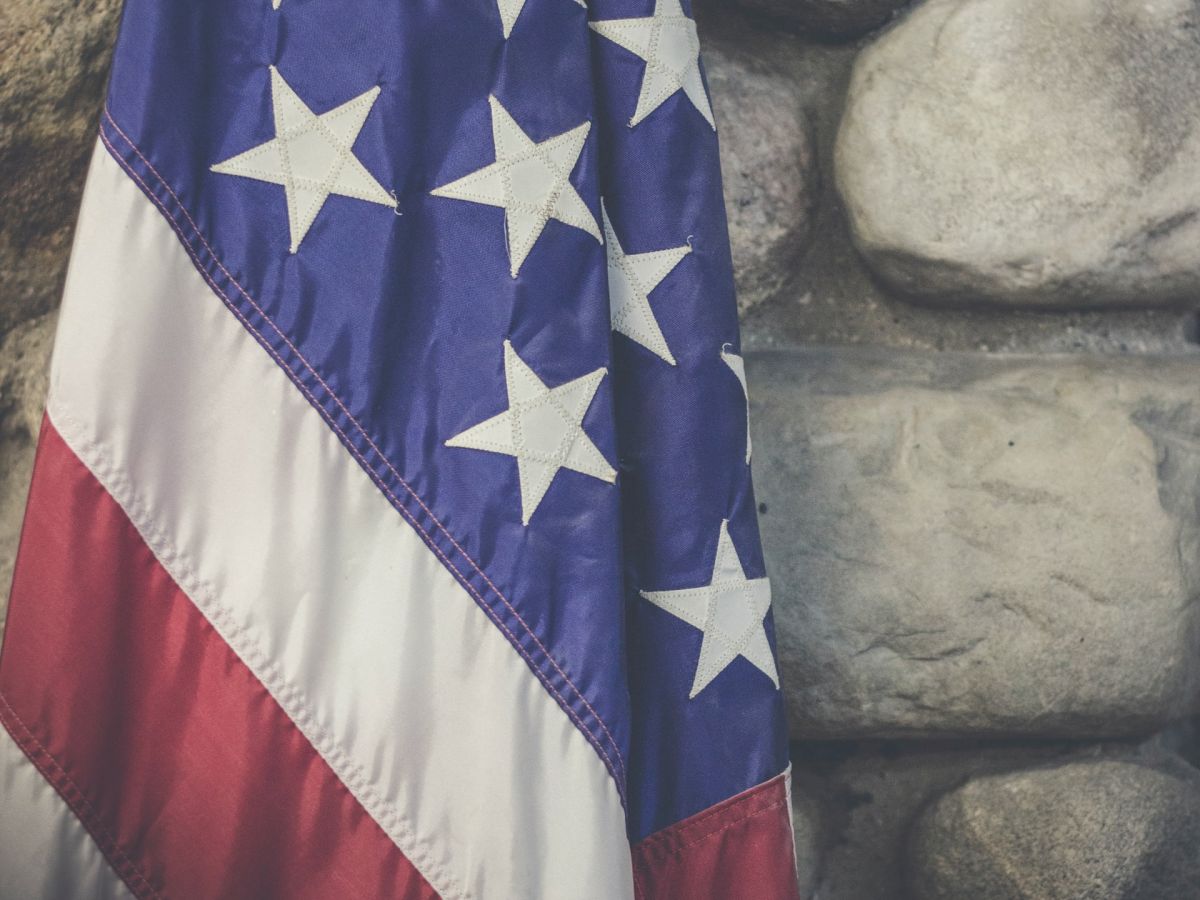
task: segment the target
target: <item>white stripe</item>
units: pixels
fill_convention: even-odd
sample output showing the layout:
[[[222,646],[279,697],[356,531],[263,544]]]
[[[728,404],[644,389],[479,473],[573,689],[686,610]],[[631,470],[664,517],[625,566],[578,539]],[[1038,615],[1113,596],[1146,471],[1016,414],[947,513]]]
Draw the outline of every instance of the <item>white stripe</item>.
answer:
[[[630,856],[618,793],[602,761],[501,633],[378,490],[295,386],[202,280],[170,226],[104,149],[98,146],[85,194],[52,367],[49,413],[61,435],[126,511],[162,563],[435,889],[445,897],[632,897]]]
[[[93,900],[124,900],[133,896],[112,868],[74,813],[18,747],[4,727],[0,726],[0,839],[0,897],[10,900],[70,900],[75,897]]]

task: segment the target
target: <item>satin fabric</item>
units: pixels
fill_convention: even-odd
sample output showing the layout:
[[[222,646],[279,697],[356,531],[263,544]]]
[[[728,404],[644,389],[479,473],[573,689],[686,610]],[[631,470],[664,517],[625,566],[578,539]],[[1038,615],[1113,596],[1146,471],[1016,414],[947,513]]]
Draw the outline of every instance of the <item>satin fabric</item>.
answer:
[[[590,32],[586,21],[650,15],[654,0],[530,0],[505,41],[492,3],[368,0],[353,6],[321,0],[168,4],[128,0],[55,355],[49,416],[68,448],[122,511],[160,569],[142,573],[174,584],[261,687],[258,701],[291,721],[347,794],[441,896],[624,897],[634,893],[629,847],[771,779],[787,765],[781,693],[759,669],[736,657],[695,699],[688,698],[702,639],[697,629],[644,601],[640,591],[687,589],[710,579],[719,525],[725,520],[747,578],[762,577],[742,387],[722,356],[738,349],[731,273],[713,130],[682,93],[629,128],[646,63]],[[534,141],[593,123],[570,181],[599,221],[601,198],[628,254],[688,243],[692,251],[654,291],[652,306],[679,365],[671,366],[610,328],[604,248],[585,232],[551,221],[516,278],[510,277],[501,210],[432,196],[433,189],[493,161],[488,96],[497,96]],[[212,164],[272,138],[270,66],[319,114],[375,86],[381,89],[353,151],[396,198],[396,209],[331,196],[293,254],[281,187],[212,172]],[[446,447],[447,438],[504,409],[503,343],[508,340],[548,386],[607,370],[582,427],[620,474],[615,484],[561,472],[526,526],[511,457]],[[180,785],[163,775],[154,792],[129,794],[94,773],[88,785],[113,834],[108,855],[166,827]],[[33,679],[24,701],[64,754],[71,745],[71,689],[39,696]],[[186,862],[156,854],[129,882],[187,893]],[[118,729],[90,747],[127,765],[143,757]],[[311,782],[308,768],[249,801],[268,805]],[[14,619],[37,598],[36,576],[13,598]],[[56,601],[86,603],[89,593],[62,582]],[[243,710],[228,741],[266,721]],[[51,623],[21,639],[34,647]],[[234,866],[221,850],[211,864]]]
[[[446,527],[448,555],[536,672],[597,749],[627,805],[629,837],[634,841],[778,774],[787,763],[782,694],[751,665],[738,659],[698,698],[687,700],[702,637],[698,632],[645,602],[638,592],[699,586],[710,577],[719,523],[725,519],[749,578],[764,575],[746,447],[745,399],[721,352],[738,350],[738,332],[715,132],[682,92],[633,127],[629,126],[647,64],[588,29],[588,21],[648,16],[655,0],[594,0],[586,10],[570,0],[529,0],[505,41],[494,3],[362,2],[353,8],[323,0],[284,0],[277,13],[245,0],[182,5],[129,0],[113,68],[106,132],[116,146],[126,139],[146,160],[120,150],[149,182],[160,176],[190,217],[182,238],[202,257],[205,243],[255,303],[232,296],[241,315],[273,324],[262,333],[298,385],[327,384],[317,400],[384,488],[415,518],[433,518]],[[689,244],[693,251],[653,292],[653,309],[679,364],[671,366],[610,328],[604,247],[585,232],[551,220],[515,279],[510,277],[502,209],[432,196],[431,191],[494,160],[488,96],[496,96],[533,141],[593,123],[570,180],[599,222],[601,198],[627,253]],[[397,199],[396,211],[348,198],[330,197],[296,253],[291,253],[282,188],[213,172],[211,165],[272,138],[271,64],[318,114],[378,85],[382,90],[353,148],[358,159]],[[559,473],[528,526],[523,524],[512,458],[445,447],[446,439],[505,409],[502,341],[507,340],[550,386],[602,367],[608,371],[582,425],[619,474],[617,488],[576,473]]]
[[[634,850],[635,877],[639,900],[676,900],[680,898],[722,898],[728,900],[799,900],[790,809],[790,771],[659,832],[640,843]]]
[[[90,900],[130,900],[133,896],[110,866],[82,824],[51,783],[46,780],[4,727],[0,727],[0,793],[5,801],[0,814],[0,897],[28,900],[61,900],[73,897],[86,897]],[[6,718],[0,705],[0,722]]]
[[[436,894],[348,792],[262,686],[164,570],[118,504],[45,421],[13,589],[20,613],[0,667],[4,725],[68,803],[127,884],[139,897],[312,898],[351,896],[432,900]],[[73,858],[51,853],[41,859],[47,873],[58,873],[66,897],[83,897],[86,870]]]
[[[67,444],[123,509],[165,570],[338,776],[339,780],[441,896],[569,896],[622,897],[633,893],[621,801],[603,761],[486,613],[344,447],[338,436],[200,274],[172,228],[173,207],[158,207],[102,144],[89,177],[51,371],[50,417]],[[271,789],[284,799],[298,787],[266,769]],[[63,692],[40,698],[52,707],[70,700]],[[163,875],[175,895],[189,882]],[[16,591],[13,615],[33,600]],[[203,783],[221,786],[221,765]],[[261,728],[256,714],[238,727]],[[9,638],[20,647],[19,628]]]

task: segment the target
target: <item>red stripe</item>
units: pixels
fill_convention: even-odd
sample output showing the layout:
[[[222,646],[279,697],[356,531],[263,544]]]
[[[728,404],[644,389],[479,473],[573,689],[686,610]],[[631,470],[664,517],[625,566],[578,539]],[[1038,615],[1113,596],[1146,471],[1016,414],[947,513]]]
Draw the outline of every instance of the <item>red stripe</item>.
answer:
[[[43,426],[15,576],[0,672],[0,720],[82,820],[131,890],[140,897],[252,898],[437,897],[431,888],[352,796],[265,689],[162,568],[120,508],[71,451],[47,420]]]
[[[639,900],[742,900],[798,900],[799,896],[785,778],[781,776],[651,835],[633,848],[635,879]]]

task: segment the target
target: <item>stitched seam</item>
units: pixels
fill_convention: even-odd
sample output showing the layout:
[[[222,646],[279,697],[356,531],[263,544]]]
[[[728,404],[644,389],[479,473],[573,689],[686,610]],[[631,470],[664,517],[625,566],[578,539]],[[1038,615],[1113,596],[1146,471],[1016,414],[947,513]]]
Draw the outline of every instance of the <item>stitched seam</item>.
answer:
[[[54,398],[52,402],[55,408],[51,421],[55,428],[59,429],[63,420],[67,422],[70,428],[77,429],[76,436],[80,443],[84,443],[103,461],[106,475],[114,482],[120,481],[127,491],[131,490],[129,481],[120,477],[113,465],[96,442],[88,440],[81,435],[85,429],[81,422],[64,409],[61,399]],[[63,431],[59,430],[59,434],[80,462],[94,479],[101,485],[109,496],[123,511],[130,522],[139,533],[149,550],[158,560],[163,569],[189,599],[191,596],[162,559],[162,555],[151,545],[149,540],[126,506],[114,493],[110,493],[107,487],[92,470],[67,439]],[[248,673],[268,691],[284,713],[284,722],[309,741],[308,735],[297,723],[295,719],[277,698],[274,691],[262,681],[258,674],[246,661],[230,640],[224,637],[220,630],[202,610],[202,619],[218,634]],[[189,564],[174,548],[170,541],[164,535],[159,535],[164,547],[169,550],[181,569],[194,577],[197,588],[206,591],[209,597],[214,596],[211,587],[202,581]],[[346,784],[338,772],[330,764],[330,771],[333,776],[333,783],[341,790],[346,792],[357,801],[358,797]],[[231,632],[241,632],[240,626],[233,622],[231,614],[213,599],[212,605],[218,608]],[[149,511],[147,507],[129,497],[129,505],[135,507],[137,512],[146,515],[149,522]],[[389,840],[393,840],[380,823],[372,818],[373,824],[380,829]],[[281,682],[283,687],[299,693],[287,683]],[[33,737],[31,730],[25,725],[25,731]],[[0,693],[0,703],[4,703],[4,697]],[[265,659],[265,655],[259,652],[259,657]],[[320,725],[314,725],[315,729],[320,729]],[[43,748],[48,757],[50,753]],[[16,717],[15,709],[11,714]],[[313,719],[310,713],[307,718]],[[30,759],[36,767],[36,762]]]
[[[50,417],[63,439],[124,512],[158,561],[228,645],[266,689],[346,787],[427,881],[451,886],[464,899],[470,895],[446,870],[444,864],[432,858],[429,850],[394,803],[384,797],[331,733],[319,723],[302,691],[285,678],[278,664],[264,652],[253,637],[216,598],[216,592],[199,574],[189,559],[176,548],[163,529],[155,525],[151,510],[137,495],[136,489],[97,442],[86,437],[86,426],[71,414],[59,397],[52,396]]]
[[[625,276],[633,301],[611,308],[611,322],[613,329],[630,337],[642,344],[672,365],[676,364],[648,297],[691,251],[690,244],[675,248],[669,248],[637,254],[629,254],[621,245],[602,202],[602,216],[604,220],[608,266],[610,271],[615,267]],[[650,260],[661,265],[675,257],[680,250],[684,251],[661,274],[651,288],[646,288],[636,271],[631,258]],[[636,337],[632,332],[639,327],[646,333]]]
[[[669,612],[682,621],[704,632],[711,621],[706,609],[706,615],[704,623],[700,625],[694,625],[690,620],[691,613],[687,608],[676,603],[672,596],[682,599],[681,595],[685,597],[701,597],[707,603],[710,591],[707,587],[682,591],[644,591],[640,592],[643,597],[653,604]]]
[[[631,127],[643,120],[668,98],[678,91],[686,91],[684,83],[694,70],[699,71],[700,42],[694,20],[685,15],[677,16],[659,16],[656,12],[648,17],[597,21],[590,24],[597,32],[643,60],[645,65],[635,112],[629,123]],[[675,70],[661,61],[658,57],[661,34],[664,27],[681,21],[685,23],[689,46],[695,53],[694,58],[680,71]],[[605,32],[635,34],[648,26],[649,35],[644,52],[632,50]],[[668,76],[668,83],[660,85],[656,92],[646,93],[646,84],[651,73]],[[638,111],[643,108],[643,101],[649,107],[639,118]]]
[[[677,848],[681,852],[706,841],[748,820],[784,806],[784,800],[778,800],[773,803],[755,810],[727,823],[720,828],[706,833]]]
[[[671,860],[678,863],[682,861],[680,858],[684,852],[700,844],[708,841],[722,834],[732,828],[756,817],[779,808],[785,805],[785,801],[778,800],[768,805],[757,809],[725,824],[720,827],[705,833],[676,847],[663,847],[657,855],[659,859]]]
[[[657,20],[652,28],[649,55],[646,61],[647,68],[659,74],[668,76],[676,86],[663,85],[653,97],[656,106],[677,91],[683,89],[685,79],[698,65],[700,47],[695,24],[686,16],[653,16]],[[677,71],[659,59],[659,48],[663,30],[669,25],[673,27],[680,21],[685,23],[683,27],[688,38],[688,43],[694,55],[685,68]]]
[[[557,209],[560,198],[567,192],[575,193],[568,179],[578,161],[591,128],[590,121],[539,142],[534,142],[493,94],[488,100],[491,113],[495,161],[431,191],[434,196],[505,208],[505,241],[510,260],[510,273],[514,277],[543,232],[549,220],[554,219],[591,234],[602,241],[597,224],[588,212],[588,222],[572,221]],[[518,201],[514,195],[511,170],[518,165],[533,159],[540,161],[552,174],[550,190],[540,204]],[[504,199],[499,202],[470,188],[455,187],[464,183],[470,185],[495,175],[499,175]],[[572,137],[582,129],[583,137],[571,166],[565,169],[555,162],[551,151],[572,142]],[[513,210],[532,213],[537,219],[537,225],[514,236],[510,233],[509,218]],[[498,139],[497,122],[508,122],[517,133],[516,141],[520,146],[514,150],[511,140]]]
[[[299,98],[275,68],[271,67],[270,90],[276,134],[273,139],[210,167],[216,172],[281,184],[285,188],[292,253],[296,251],[330,194],[337,194],[389,206],[390,201],[355,190],[338,190],[335,185],[347,163],[353,156],[351,147],[340,140]],[[335,152],[335,160],[327,168],[321,180],[297,177],[292,164],[289,141],[308,133],[319,133]],[[368,113],[380,93],[378,86],[343,104],[343,112],[357,112],[365,107]],[[246,163],[264,156],[274,150],[282,174],[271,171],[266,167],[260,170]],[[279,124],[281,110],[290,111],[301,120],[297,125],[280,129]],[[301,184],[315,193],[303,208],[297,205],[296,190]],[[363,167],[362,172],[383,193],[382,185]]]
[[[326,194],[342,192],[333,190],[334,185],[352,154],[352,148],[339,139],[318,116],[295,97],[283,99],[285,103],[291,103],[293,109],[299,111],[308,121],[287,131],[285,137],[289,139],[312,132],[320,132],[336,150],[337,162],[326,172],[325,179],[318,183],[318,189]],[[379,95],[378,89],[373,89],[348,102],[346,110],[356,110],[365,105],[371,109]],[[276,140],[280,140],[280,155],[287,171],[287,176],[295,186],[299,181],[292,170],[290,158],[287,152],[288,140],[281,140],[285,135],[277,135]],[[311,210],[313,219],[325,200],[318,202],[314,199],[310,204],[310,209],[305,211],[306,217]],[[357,199],[370,199],[356,194],[346,194]],[[274,87],[272,85],[272,102],[275,103]]]
[[[706,686],[734,659],[743,654],[755,637],[770,608],[770,600],[760,617],[755,604],[755,585],[766,582],[769,592],[769,580],[765,578],[747,579],[743,568],[740,578],[716,579],[722,562],[722,542],[729,538],[731,551],[737,556],[727,531],[728,521],[722,521],[712,578],[709,585],[676,590],[658,591],[641,591],[641,596],[653,604],[667,611],[686,623],[701,630],[704,636],[704,648],[711,640],[731,654],[727,663],[719,664],[710,657],[706,658],[702,650],[697,666],[694,684],[701,682]],[[728,640],[715,626],[717,615],[717,600],[722,591],[734,594],[744,603],[750,614],[751,624],[733,641]],[[703,625],[695,625],[691,620],[691,612],[675,601],[685,598],[703,600],[706,604]],[[779,684],[777,675],[771,676],[764,669],[778,689]],[[745,658],[762,670],[756,661]]]
[[[555,394],[555,389],[549,389],[523,361],[516,362],[506,359],[506,381],[520,379],[538,391],[537,397],[514,402],[510,397],[511,441],[518,454],[532,461],[554,465],[559,468],[567,468],[611,483],[615,478],[614,469],[606,464],[606,469],[569,465],[567,461],[574,446],[580,435],[590,440],[582,428],[582,419],[593,401],[600,382],[607,373],[607,369],[601,368],[574,379],[561,387],[585,380],[595,381],[595,385],[585,402],[580,401],[581,410],[567,410]],[[553,452],[547,454],[530,450],[525,441],[525,430],[520,413],[527,409],[548,404],[567,426]],[[514,349],[511,354],[519,359]]]
[[[684,820],[687,825],[679,830],[684,830],[695,827],[713,818],[726,813],[729,809],[753,799],[757,799],[760,795],[766,793],[773,784],[780,781],[784,776],[780,774],[738,796],[734,797],[698,814],[689,820]],[[668,828],[646,838],[639,844],[639,848],[644,848],[648,849],[655,845],[669,843],[674,839],[676,834]],[[779,801],[774,805],[780,805],[784,801]]]
[[[242,628],[214,598],[214,592],[193,571],[189,562],[178,553],[165,535],[152,536],[150,523],[154,517],[130,496],[132,487],[95,443],[81,436],[86,429],[64,408],[61,399],[52,396],[53,416],[65,438],[70,430],[77,443],[86,443],[94,456],[104,461],[110,492],[132,521],[144,523],[139,529],[146,543],[226,640],[302,730],[310,723],[313,734],[304,733],[347,787],[385,830],[423,874],[434,873],[428,880],[448,884],[457,889],[463,898],[470,896],[464,888],[425,852],[412,845],[420,843],[395,805],[383,797],[345,750],[316,720],[299,690],[283,678],[276,663],[268,658],[250,638],[241,641]],[[234,305],[230,309],[282,368],[287,365]],[[169,220],[170,215],[134,171],[127,170]],[[201,263],[186,242],[180,241],[202,275]],[[297,385],[315,406],[316,400],[304,385]],[[116,151],[101,132],[101,138],[115,155]],[[209,282],[213,289],[225,296],[216,285]],[[169,560],[178,562],[177,568],[171,566]],[[398,839],[393,831],[402,833]]]
[[[534,642],[540,652],[596,721],[607,738],[616,760],[615,765],[597,737],[565,700],[525,649],[482,596],[434,542],[433,538],[387,486],[307,387],[296,379],[292,380],[318,410],[324,412],[326,420],[396,507],[415,529],[426,538],[426,542],[506,635],[517,650],[534,668],[543,684],[557,699],[570,718],[586,735],[614,774],[619,795],[624,804],[624,788],[625,764],[617,743],[603,720],[507,598],[446,528],[400,474],[341,400],[299,350],[229,272],[206,240],[185,206],[167,182],[120,127],[106,107],[105,117],[173,198],[217,267],[296,356],[347,418],[393,476],[432,521],[440,533],[472,567]],[[293,371],[215,282],[192,250],[189,242],[180,233],[180,238],[203,277],[286,372]],[[166,218],[178,228],[178,222],[126,163],[125,168],[133,175]],[[100,135],[103,141],[119,162],[124,161],[101,129]]]
[[[521,625],[550,663],[596,720],[608,738],[623,774],[624,763],[615,740],[603,720],[563,670],[541,641],[486,573],[463,548],[400,474],[341,400],[299,350],[230,273],[208,243],[185,206],[167,182],[120,127],[106,107],[105,116],[134,152],[151,171],[176,202],[198,238],[223,274],[296,356],[347,418],[393,476],[433,522],[439,531],[470,564],[475,573],[479,575]],[[214,284],[195,255],[190,253],[201,273],[217,293],[230,303],[234,302]],[[410,515],[409,520],[417,530],[432,541],[432,536]],[[320,410],[324,408],[304,386],[294,381]],[[244,325],[263,341],[261,334],[243,316],[239,315]],[[156,204],[169,221],[178,224],[173,216],[160,204]],[[344,432],[333,423],[329,422],[347,444],[351,444]],[[272,355],[286,371],[292,371],[277,353]],[[105,138],[105,143],[119,161],[122,157]],[[387,493],[395,505],[403,505],[389,489]],[[462,573],[443,557],[445,562],[463,579]],[[356,452],[356,457],[369,468],[364,458]],[[472,589],[473,596],[482,601],[482,597]],[[147,193],[153,198],[152,192],[141,182]],[[590,730],[578,723],[590,735]],[[386,487],[377,481],[381,489]]]
[[[678,858],[683,851],[752,818],[786,805],[787,801],[786,790],[783,797],[774,800],[764,806],[754,805],[763,801],[774,787],[781,782],[782,776],[776,777],[729,801],[725,801],[689,820],[667,828],[645,839],[634,848],[636,857],[643,861]],[[699,826],[730,812],[740,806],[754,806],[754,809],[725,824],[693,836],[686,836]],[[676,846],[670,845],[680,841],[684,841]]]
[[[152,886],[141,869],[120,846],[84,793],[9,703],[6,697],[0,692],[0,719],[29,761],[55,790],[92,837],[112,868],[136,896],[165,900],[165,896]],[[45,758],[45,765],[28,752],[26,744],[32,744],[38,755]],[[25,734],[25,740],[12,733],[8,719]]]
[[[710,604],[704,630],[706,637],[712,630],[714,639],[738,656],[747,647],[756,630],[762,627],[762,621],[765,617],[765,613],[757,618],[754,603],[754,592],[752,586],[755,581],[763,581],[767,579],[755,579],[742,584],[735,582],[714,582],[710,589],[717,589],[717,593],[731,585],[738,585],[736,593],[749,611],[751,623],[736,642],[729,642],[714,628],[718,610],[716,603]]]

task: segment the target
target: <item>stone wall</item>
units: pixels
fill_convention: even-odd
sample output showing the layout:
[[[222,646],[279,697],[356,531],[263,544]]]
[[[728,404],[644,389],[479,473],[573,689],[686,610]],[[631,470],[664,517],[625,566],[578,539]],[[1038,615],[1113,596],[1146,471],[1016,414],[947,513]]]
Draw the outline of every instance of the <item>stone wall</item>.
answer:
[[[1200,895],[1200,552],[1200,345],[1200,3],[1178,0],[700,0],[697,11],[718,127],[751,384],[757,482],[794,746],[795,822],[805,896],[827,900],[930,900],[1180,898]],[[19,0],[0,8],[0,414],[0,583],[7,587],[41,409],[58,293],[119,5],[118,0]]]
[[[1194,717],[1200,697],[1200,366],[1195,310],[1200,304],[1200,8],[1194,0],[930,0],[909,4],[872,0],[707,0],[698,11],[721,138],[748,357],[760,515],[773,587],[794,754],[797,837],[806,896],[828,900],[1101,900],[1200,897],[1200,750]]]
[[[46,387],[46,370],[74,221],[94,140],[121,0],[89,0],[81,5],[63,0],[6,0],[0,7],[0,599],[0,625],[2,629],[16,546]]]

